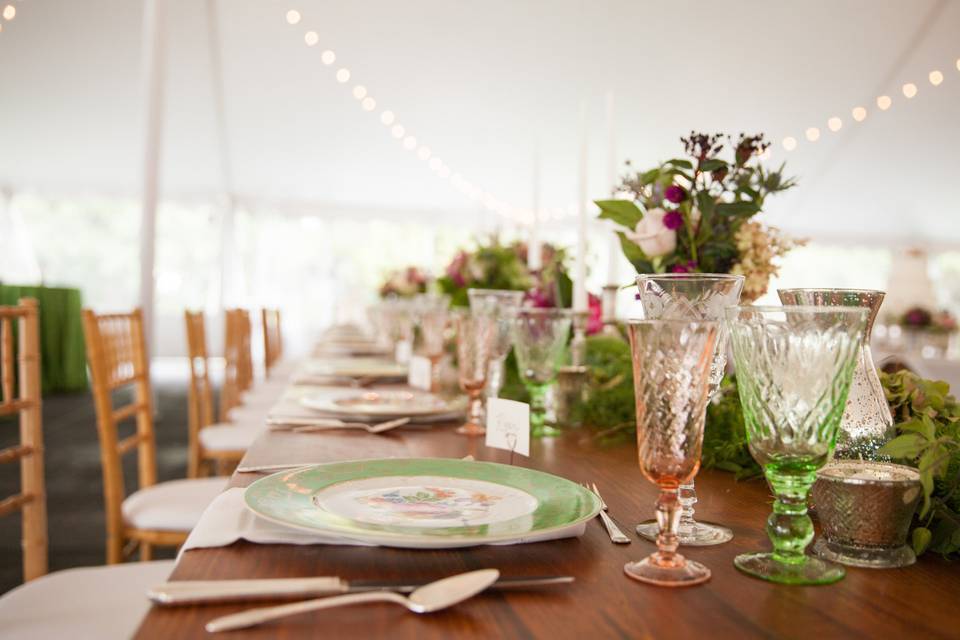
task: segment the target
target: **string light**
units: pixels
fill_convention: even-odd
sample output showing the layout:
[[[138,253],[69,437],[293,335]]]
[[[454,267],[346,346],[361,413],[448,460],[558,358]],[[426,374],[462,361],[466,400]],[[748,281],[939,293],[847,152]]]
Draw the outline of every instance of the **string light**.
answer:
[[[782,140],[782,145],[786,151],[791,151],[795,149],[797,145],[797,141],[794,137],[788,136]]]
[[[812,142],[816,142],[820,137],[820,130],[815,127],[809,127],[805,132],[805,136],[808,141]]]
[[[918,90],[916,85],[912,83],[907,83],[902,86],[902,92],[905,97],[909,99],[914,97],[917,93]]]
[[[411,151],[416,150],[419,158],[428,163],[429,168],[441,179],[450,179],[453,186],[471,200],[482,202],[486,208],[504,217],[511,218],[523,224],[532,224],[534,217],[532,212],[511,206],[501,201],[489,193],[465,180],[460,174],[456,174],[438,158],[432,156],[431,150],[424,145],[418,146],[417,138],[408,134],[406,128],[401,124],[396,122],[396,115],[391,110],[383,110],[379,118],[382,124],[390,128],[390,134],[396,139],[401,141],[404,148]],[[364,85],[355,85],[352,90],[353,96],[360,101],[362,108],[367,111],[375,111],[377,104]],[[338,83],[345,84],[351,80],[351,73],[346,67],[340,67],[335,74],[335,78]],[[320,58],[323,64],[328,66],[333,64],[338,58],[333,50],[327,49],[322,52]],[[316,31],[311,30],[304,33],[304,42],[311,47],[319,44],[320,38]],[[286,21],[292,25],[298,24],[303,17],[296,9],[291,9],[286,12]]]
[[[2,15],[7,21],[11,21],[15,18],[16,14],[16,8],[11,4],[9,4],[4,7]]]
[[[877,98],[876,103],[879,108],[884,111],[890,108],[892,101],[890,97],[886,95],[882,95]]]
[[[928,78],[930,83],[934,86],[939,86],[943,82],[944,78],[943,74],[938,70],[934,70],[929,73]]]
[[[851,113],[854,120],[858,122],[862,122],[867,116],[867,112],[865,108],[859,106],[852,109]]]
[[[831,117],[827,123],[830,130],[834,132],[839,131],[842,127],[842,120],[838,117]]]

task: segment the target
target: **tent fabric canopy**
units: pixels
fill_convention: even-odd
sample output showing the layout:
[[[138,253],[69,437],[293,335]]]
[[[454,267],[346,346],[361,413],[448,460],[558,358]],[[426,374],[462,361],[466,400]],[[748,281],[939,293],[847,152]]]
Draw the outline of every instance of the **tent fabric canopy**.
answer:
[[[223,66],[224,110],[233,186],[237,199],[283,210],[292,201],[300,212],[428,211],[428,219],[476,217],[479,208],[391,135],[378,116],[389,108],[408,132],[462,176],[516,207],[531,207],[534,146],[539,147],[541,203],[545,210],[568,209],[576,200],[580,99],[587,102],[590,152],[589,195],[602,198],[608,192],[604,95],[614,92],[616,155],[643,167],[681,152],[678,138],[690,130],[765,132],[775,140],[797,137],[798,149],[788,153],[778,143],[771,162],[786,161],[801,187],[769,202],[768,222],[815,239],[960,247],[960,215],[953,192],[960,136],[954,117],[960,94],[959,4],[941,0],[723,4],[571,1],[455,3],[432,0],[414,3],[231,0],[218,2],[219,51]],[[20,4],[17,17],[0,35],[0,56],[5,62],[0,91],[0,185],[41,192],[134,195],[139,191],[142,151],[141,2],[96,0],[80,3],[35,0]],[[201,2],[166,0],[168,40],[161,193],[167,199],[216,198],[223,192],[207,15]],[[351,92],[358,83],[376,100],[376,109],[366,112]],[[866,121],[855,124],[849,112],[857,104],[868,108]],[[889,111],[879,111],[874,100],[882,93],[893,98]],[[819,127],[822,137],[814,144],[803,139],[807,127]],[[907,81],[917,84],[918,94],[908,101],[900,90]],[[944,82],[935,87],[926,79],[932,69],[943,72]],[[293,7],[302,14],[299,24],[289,25],[284,15]],[[336,53],[336,63],[324,65],[320,54],[328,48]],[[317,46],[307,47],[303,35],[311,30],[318,34]],[[351,81],[338,84],[334,73],[349,68]],[[844,120],[835,134],[826,125],[832,115]]]

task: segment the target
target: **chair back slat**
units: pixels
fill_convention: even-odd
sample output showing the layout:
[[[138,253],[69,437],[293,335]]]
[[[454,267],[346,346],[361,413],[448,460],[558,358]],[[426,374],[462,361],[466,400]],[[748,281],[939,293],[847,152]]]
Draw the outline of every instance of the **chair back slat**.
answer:
[[[239,388],[242,392],[246,392],[252,388],[254,379],[252,353],[252,324],[250,314],[246,309],[237,309],[237,322],[239,327],[240,345],[238,356],[237,375]]]
[[[149,375],[149,363],[144,334],[142,313],[140,309],[120,314],[98,314],[85,308],[83,318],[87,358],[91,376],[91,385],[97,417],[97,426],[101,452],[108,539],[123,539],[122,503],[125,496],[121,457],[128,452],[136,449],[138,458],[138,482],[140,489],[156,484],[156,447],[153,420],[152,394]],[[121,406],[114,406],[113,392],[124,387],[132,387],[134,400]],[[118,423],[131,418],[136,420],[136,435],[120,441]]]
[[[240,404],[243,392],[251,388],[253,379],[251,345],[250,313],[243,309],[230,309],[225,312],[224,380],[220,398],[219,417],[220,422],[229,422],[229,411]]]
[[[261,321],[263,333],[264,345],[264,361],[266,374],[269,375],[271,368],[282,358],[282,334],[280,320],[280,311],[277,309],[269,309],[263,308],[261,311]]]
[[[22,510],[23,577],[26,582],[47,573],[48,553],[46,493],[44,476],[38,306],[35,299],[20,299],[18,306],[0,306],[0,377],[3,396],[0,402],[0,415],[19,414],[20,444],[0,451],[0,462],[20,462],[21,487],[20,493],[0,501],[0,516]],[[14,341],[14,323],[18,340]]]
[[[188,437],[189,441],[188,454],[188,477],[200,477],[201,449],[199,437],[200,430],[214,422],[213,392],[209,376],[205,324],[205,318],[202,312],[185,311],[185,317],[190,377],[190,384],[188,392]]]

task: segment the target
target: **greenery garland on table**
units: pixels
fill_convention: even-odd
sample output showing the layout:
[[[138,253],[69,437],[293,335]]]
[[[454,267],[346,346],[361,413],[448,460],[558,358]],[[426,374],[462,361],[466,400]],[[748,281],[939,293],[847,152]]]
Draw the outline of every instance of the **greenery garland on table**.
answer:
[[[960,554],[960,403],[950,394],[948,383],[923,379],[913,373],[903,371],[891,374],[880,373],[881,382],[897,424],[898,436],[880,451],[900,462],[920,469],[925,498],[913,524],[911,542],[918,555],[929,549],[945,556]],[[574,409],[573,421],[587,425],[601,441],[611,444],[633,442],[635,429],[635,407],[630,350],[625,340],[600,334],[587,339],[587,362],[590,369],[587,400]],[[702,467],[728,471],[743,479],[761,476],[762,471],[749,452],[745,427],[735,377],[729,375],[722,383],[720,396],[708,406],[702,457]],[[509,368],[504,398],[523,388],[517,380],[511,384]]]

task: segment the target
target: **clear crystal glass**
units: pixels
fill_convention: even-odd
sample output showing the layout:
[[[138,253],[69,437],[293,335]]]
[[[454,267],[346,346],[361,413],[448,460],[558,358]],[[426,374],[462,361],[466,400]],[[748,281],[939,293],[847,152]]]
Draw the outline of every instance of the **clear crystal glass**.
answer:
[[[472,289],[467,290],[471,312],[488,315],[494,318],[497,322],[497,334],[494,350],[491,359],[486,391],[487,397],[497,397],[504,383],[504,363],[511,347],[511,325],[521,305],[524,293],[520,291],[485,289]]]
[[[512,324],[512,334],[519,375],[530,394],[531,437],[553,436],[559,434],[558,430],[545,424],[547,391],[556,378],[564,356],[571,325],[571,312],[558,309],[521,309]]]
[[[446,329],[450,318],[449,305],[449,297],[424,294],[416,297],[414,301],[418,323],[420,328],[423,354],[431,361],[431,392],[436,393],[439,387],[439,365],[444,353],[444,346],[446,338]]]
[[[738,555],[734,561],[738,569],[755,577],[786,584],[828,584],[845,576],[843,567],[804,554],[815,533],[807,510],[807,497],[818,470],[831,458],[866,325],[868,310],[863,308],[786,306],[782,307],[739,307],[726,310],[750,452],[760,465],[776,498],[766,528],[774,551]]]
[[[706,407],[709,400],[710,370],[720,331],[718,322],[675,320],[641,320],[628,323],[633,365],[636,404],[637,436],[640,466],[644,475],[661,489],[655,510],[658,527],[657,551],[641,561],[628,563],[624,568],[627,575],[638,580],[662,586],[684,586],[702,583],[710,578],[712,572],[701,564],[687,559],[677,553],[679,523],[682,509],[679,498],[680,486],[692,481],[699,467]]]
[[[485,433],[483,422],[483,398],[492,354],[495,348],[498,328],[496,319],[488,315],[476,314],[472,315],[460,315],[457,319],[457,347],[459,384],[469,398],[469,409],[466,423],[458,429],[459,433],[466,435],[481,435]]]
[[[702,320],[722,322],[725,308],[738,305],[743,285],[743,276],[726,274],[641,274],[636,278],[645,319]],[[724,543],[734,536],[729,528],[713,523],[699,522],[694,519],[694,505],[698,502],[693,482],[680,487],[680,500],[683,507],[679,529],[680,544],[690,546],[706,546]],[[727,354],[727,335],[722,323],[712,359],[709,385],[711,397],[718,392],[725,371]],[[657,522],[645,522],[637,526],[637,534],[652,541],[658,534]]]
[[[869,311],[865,336],[857,357],[857,363],[849,393],[846,408],[841,423],[834,454],[836,458],[878,460],[889,460],[877,454],[878,449],[896,435],[894,421],[874,364],[870,347],[870,338],[873,325],[885,295],[883,291],[847,289],[778,289],[782,304],[792,305],[862,307]]]

